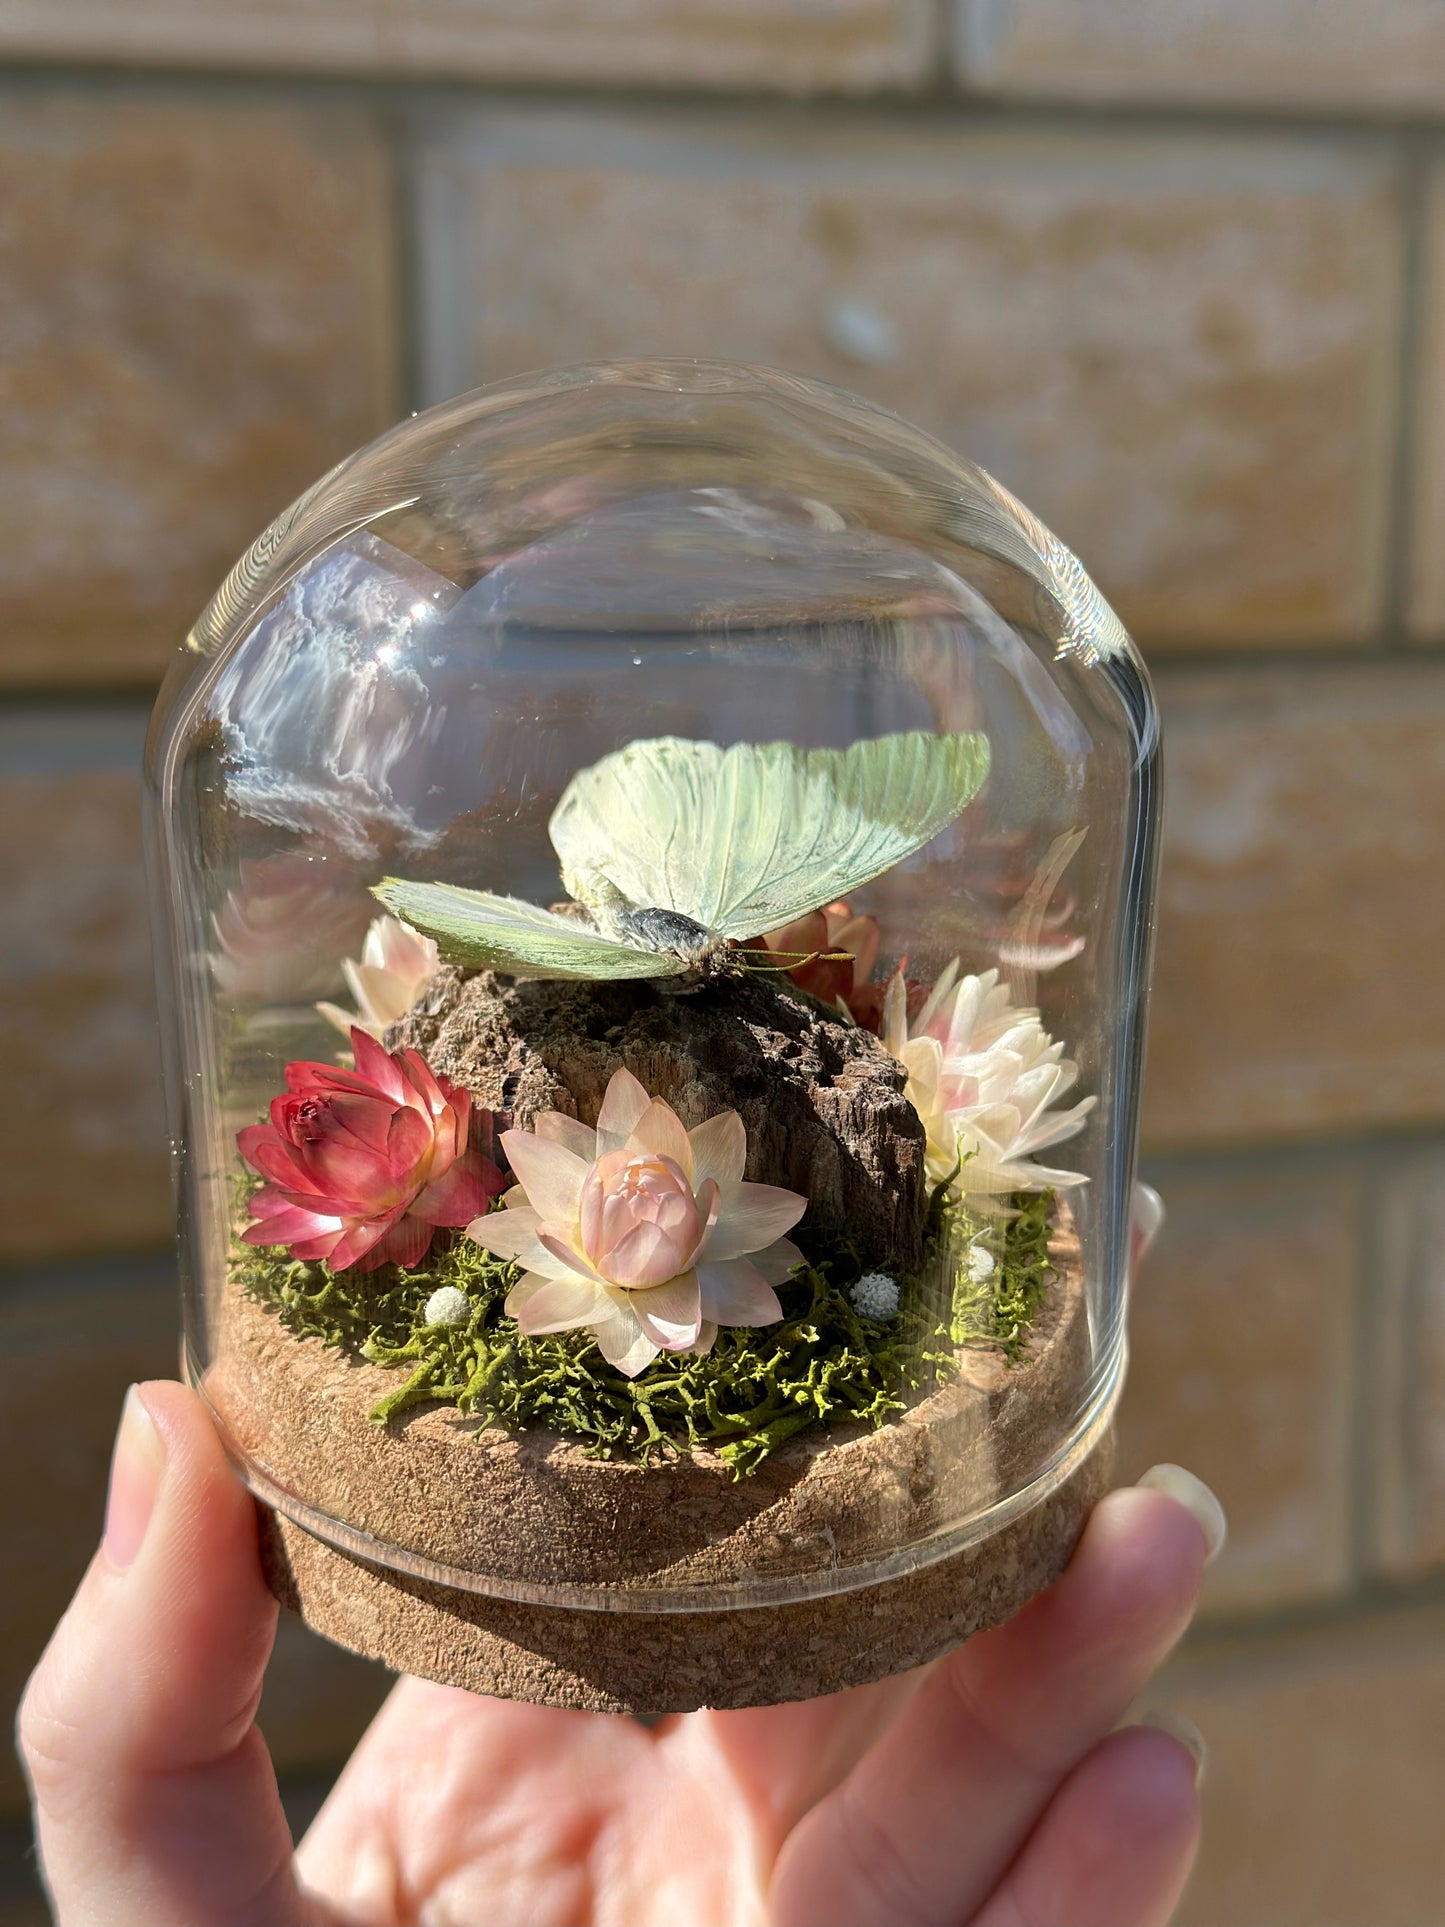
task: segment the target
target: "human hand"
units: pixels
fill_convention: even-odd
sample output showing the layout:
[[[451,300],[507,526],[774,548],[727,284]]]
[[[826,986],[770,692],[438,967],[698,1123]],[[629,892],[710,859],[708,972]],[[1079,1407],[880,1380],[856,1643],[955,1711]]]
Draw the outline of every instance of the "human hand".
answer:
[[[1066,1574],[1012,1621],[914,1674],[809,1703],[669,1718],[650,1731],[627,1719],[495,1701],[408,1678],[399,1682],[295,1855],[255,1713],[278,1614],[260,1569],[253,1503],[235,1477],[199,1399],[177,1384],[156,1381],[131,1392],[117,1441],[104,1541],[30,1683],[20,1717],[21,1750],[33,1785],[41,1857],[60,1927],[315,1927],[342,1922],[575,1927],[944,1927],[1142,1927],[1168,1919],[1191,1865],[1200,1825],[1194,1757],[1176,1737],[1145,1726],[1113,1731],[1132,1699],[1186,1627],[1218,1529],[1209,1494],[1189,1483],[1115,1491],[1095,1510]]]

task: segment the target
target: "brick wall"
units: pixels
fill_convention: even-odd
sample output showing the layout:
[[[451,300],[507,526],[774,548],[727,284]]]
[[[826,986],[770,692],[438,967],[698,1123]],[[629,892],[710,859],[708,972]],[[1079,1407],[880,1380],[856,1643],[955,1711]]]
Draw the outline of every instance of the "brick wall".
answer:
[[[109,1438],[125,1382],[173,1366],[170,1238],[136,818],[138,753],[151,689],[189,620],[236,553],[302,485],[408,407],[540,362],[652,350],[758,358],[845,382],[929,426],[995,471],[1081,553],[1150,656],[1170,729],[1169,816],[1147,1119],[1149,1163],[1173,1216],[1137,1299],[1124,1470],[1178,1457],[1217,1485],[1235,1526],[1199,1632],[1158,1692],[1195,1716],[1213,1744],[1208,1844],[1180,1918],[1199,1927],[1434,1919],[1445,1760],[1445,889],[1445,5],[1421,0],[630,0],[0,0],[0,804],[7,929],[0,1025],[10,1096],[0,1112],[0,1338],[21,1361],[0,1417],[0,1532],[19,1580],[2,1595],[4,1689],[16,1688],[95,1539]],[[324,1779],[363,1722],[383,1682],[289,1628],[264,1721],[287,1775]]]

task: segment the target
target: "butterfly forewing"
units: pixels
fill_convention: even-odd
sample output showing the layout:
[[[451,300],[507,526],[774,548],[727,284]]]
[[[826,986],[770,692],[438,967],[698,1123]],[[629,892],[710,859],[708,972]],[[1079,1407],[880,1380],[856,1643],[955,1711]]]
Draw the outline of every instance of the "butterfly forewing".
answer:
[[[912,732],[856,744],[846,750],[805,750],[789,744],[719,746],[672,737],[633,743],[573,777],[548,826],[570,891],[584,901],[599,902],[615,890],[630,904],[676,911],[720,936],[746,940],[855,890],[928,842],[953,820],[978,791],[988,771],[988,744],[981,735],[936,735]]]
[[[940,833],[975,795],[988,772],[989,748],[983,736],[910,733],[859,743],[845,750],[804,749],[788,744],[720,746],[671,737],[633,743],[572,778],[549,825],[566,887],[602,928],[515,898],[448,885],[385,879],[374,892],[389,909],[438,942],[445,960],[534,978],[600,980],[679,976],[706,953],[706,936],[742,940],[776,929],[872,880]]]

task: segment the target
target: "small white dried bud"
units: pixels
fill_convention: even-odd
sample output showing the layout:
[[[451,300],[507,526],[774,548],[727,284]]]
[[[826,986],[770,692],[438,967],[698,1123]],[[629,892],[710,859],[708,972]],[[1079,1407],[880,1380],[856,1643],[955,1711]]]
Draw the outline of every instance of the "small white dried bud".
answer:
[[[996,1269],[996,1260],[993,1254],[982,1246],[975,1244],[969,1251],[967,1262],[968,1275],[974,1283],[982,1283],[993,1275]]]
[[[858,1316],[881,1322],[891,1321],[897,1315],[900,1294],[898,1284],[885,1274],[875,1272],[860,1277],[851,1288],[849,1297]]]
[[[443,1286],[434,1292],[428,1300],[424,1309],[424,1321],[428,1326],[445,1325],[464,1325],[469,1321],[472,1309],[470,1302],[465,1293],[455,1286]]]

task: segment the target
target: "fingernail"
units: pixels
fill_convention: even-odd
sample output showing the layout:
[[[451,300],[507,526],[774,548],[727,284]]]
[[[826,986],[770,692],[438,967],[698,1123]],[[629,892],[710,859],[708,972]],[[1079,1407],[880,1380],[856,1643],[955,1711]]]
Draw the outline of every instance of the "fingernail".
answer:
[[[1206,1540],[1206,1565],[1212,1563],[1224,1547],[1227,1537],[1227,1521],[1222,1505],[1212,1490],[1201,1480],[1181,1466],[1167,1463],[1151,1467],[1137,1482],[1140,1487],[1162,1492],[1184,1506],[1198,1522]]]
[[[1160,1193],[1150,1185],[1141,1182],[1135,1184],[1133,1193],[1131,1262],[1137,1265],[1154,1243],[1166,1219],[1166,1209]]]
[[[1196,1788],[1203,1783],[1208,1759],[1208,1748],[1202,1733],[1189,1717],[1170,1709],[1151,1709],[1140,1715],[1137,1724],[1150,1727],[1165,1733],[1185,1747],[1194,1760]]]
[[[132,1385],[127,1393],[112,1461],[102,1546],[106,1559],[117,1572],[127,1570],[139,1553],[154,1507],[167,1456],[164,1443],[136,1385]]]

